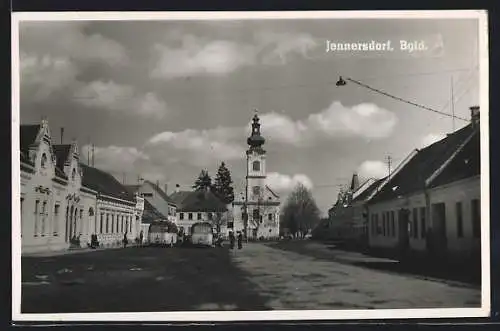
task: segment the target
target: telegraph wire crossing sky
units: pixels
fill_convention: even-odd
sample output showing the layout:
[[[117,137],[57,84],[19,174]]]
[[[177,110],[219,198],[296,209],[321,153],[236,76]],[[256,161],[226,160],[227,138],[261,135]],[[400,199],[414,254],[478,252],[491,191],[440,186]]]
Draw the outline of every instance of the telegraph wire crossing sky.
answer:
[[[250,122],[256,108],[259,112],[262,134],[267,140],[269,184],[285,198],[295,183],[302,182],[311,188],[321,210],[325,212],[335,200],[340,178],[348,178],[357,170],[362,178],[386,176],[388,154],[394,158],[393,169],[412,150],[437,140],[466,123],[457,118],[470,119],[469,107],[478,103],[477,21],[466,19],[440,20],[333,20],[279,20],[224,22],[167,21],[147,22],[124,21],[118,22],[22,22],[20,26],[21,123],[38,123],[42,115],[47,116],[54,135],[64,126],[66,137],[75,137],[81,145],[82,160],[86,158],[89,145],[95,144],[95,166],[114,172],[117,179],[135,183],[137,176],[174,187],[176,183],[190,186],[202,168],[214,175],[219,163],[224,161],[230,170],[236,186],[244,182],[245,170],[244,150]],[[349,42],[368,40],[393,40],[392,45],[398,45],[399,40],[422,40],[429,45],[428,51],[408,53],[398,50],[388,53],[364,53],[337,54],[325,51],[326,40]],[[453,81],[455,120],[390,98],[348,81],[346,86],[336,87],[339,76],[348,77],[380,91],[451,115],[450,85]],[[236,194],[243,189],[235,187]]]

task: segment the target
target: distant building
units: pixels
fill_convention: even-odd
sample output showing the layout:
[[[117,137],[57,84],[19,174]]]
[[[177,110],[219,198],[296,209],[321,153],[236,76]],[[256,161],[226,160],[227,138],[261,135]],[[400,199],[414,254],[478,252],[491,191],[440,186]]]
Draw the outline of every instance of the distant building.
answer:
[[[214,230],[219,231],[223,234],[227,233],[228,216],[226,203],[224,203],[209,189],[197,191],[181,191],[179,186],[177,186],[176,191],[168,197],[177,205],[176,213],[177,215],[177,223],[179,230],[187,234],[190,233],[192,225],[199,222],[208,222],[212,223]]]
[[[22,245],[22,254],[42,251],[61,250],[74,246],[86,247],[92,234],[97,234],[98,240],[105,246],[120,244],[125,234],[129,239],[134,240],[140,226],[142,198],[132,195],[112,176],[98,169],[80,163],[78,145],[75,140],[70,144],[53,145],[48,121],[44,119],[40,125],[20,125],[20,158],[21,194],[20,198],[21,208],[20,212]]]
[[[137,185],[128,185],[127,187],[130,192],[137,194],[144,198],[149,204],[148,208],[151,206],[163,216],[167,220],[173,222],[177,222],[176,213],[176,209],[177,207],[175,203],[159,185],[145,179],[141,184]]]
[[[266,152],[262,147],[266,140],[261,136],[259,118],[256,114],[253,119],[251,136],[247,140],[249,147],[246,153],[247,170],[246,181],[246,191],[243,196],[233,202],[232,207],[233,231],[243,231],[247,230],[247,236],[251,238],[275,238],[279,237],[280,212],[280,198],[266,183],[267,174],[266,171]]]
[[[410,253],[427,253],[435,257],[466,259],[466,257],[479,259],[481,226],[480,151],[479,107],[471,107],[471,123],[441,140],[420,150],[414,150],[390,176],[386,178],[374,194],[368,198],[369,236],[369,247],[390,250],[401,254]]]

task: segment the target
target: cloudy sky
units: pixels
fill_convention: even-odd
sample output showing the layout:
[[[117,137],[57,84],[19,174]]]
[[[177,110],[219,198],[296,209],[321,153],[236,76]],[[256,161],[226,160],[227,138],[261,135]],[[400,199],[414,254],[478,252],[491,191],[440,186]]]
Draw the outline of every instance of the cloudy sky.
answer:
[[[95,144],[95,166],[112,172],[118,179],[135,184],[138,176],[169,185],[170,191],[177,183],[187,189],[202,168],[214,174],[221,160],[228,164],[238,191],[244,184],[246,138],[254,109],[258,109],[266,142],[270,186],[281,193],[284,200],[291,187],[298,181],[310,186],[323,213],[334,203],[340,185],[346,184],[355,170],[364,178],[385,176],[387,172],[386,156],[391,155],[395,167],[412,149],[434,142],[453,130],[453,120],[392,99],[351,83],[341,87],[334,86],[339,74],[400,97],[450,114],[451,81],[454,80],[455,114],[469,119],[468,107],[479,102],[477,21],[473,20],[370,20],[302,20],[167,21],[22,22],[20,26],[21,120],[23,124],[39,122],[42,116],[48,117],[53,137],[59,143],[61,126],[65,128],[65,143],[75,137],[83,148],[82,157],[85,162],[89,141]],[[326,40],[344,42],[391,41],[395,52],[326,52]],[[429,48],[425,51],[409,53],[399,50],[399,40],[423,40]],[[467,123],[456,119],[455,128]]]

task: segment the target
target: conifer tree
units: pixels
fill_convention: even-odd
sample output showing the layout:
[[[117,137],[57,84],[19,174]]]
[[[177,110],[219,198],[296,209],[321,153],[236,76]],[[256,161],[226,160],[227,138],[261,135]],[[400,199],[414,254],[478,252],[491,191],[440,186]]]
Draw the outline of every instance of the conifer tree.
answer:
[[[212,180],[207,170],[202,170],[199,175],[194,184],[192,187],[197,191],[204,190],[212,188]]]
[[[229,170],[226,166],[224,162],[222,162],[218,169],[215,179],[214,184],[214,191],[221,200],[227,204],[228,204],[234,201],[234,190],[232,186],[232,180],[231,175]]]

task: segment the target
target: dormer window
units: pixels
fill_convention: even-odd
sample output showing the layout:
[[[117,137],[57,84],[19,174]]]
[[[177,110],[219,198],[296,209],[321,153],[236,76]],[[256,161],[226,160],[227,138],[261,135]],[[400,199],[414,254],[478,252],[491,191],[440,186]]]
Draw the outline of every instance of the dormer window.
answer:
[[[75,180],[76,176],[76,170],[77,169],[73,168],[72,173],[72,180]]]
[[[41,166],[42,168],[46,168],[47,162],[47,157],[45,153],[44,153],[41,158]]]
[[[253,171],[260,171],[260,162],[258,161],[254,161],[252,165]]]

